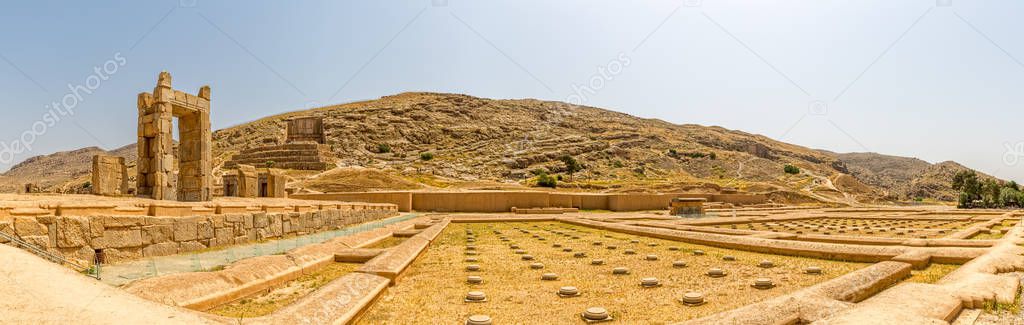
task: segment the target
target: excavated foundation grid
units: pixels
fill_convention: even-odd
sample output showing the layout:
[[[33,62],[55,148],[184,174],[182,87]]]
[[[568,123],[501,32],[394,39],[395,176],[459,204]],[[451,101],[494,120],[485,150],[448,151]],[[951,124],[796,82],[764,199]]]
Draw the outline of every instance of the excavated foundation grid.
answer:
[[[807,234],[901,238],[907,239],[914,238],[926,239],[944,237],[978,223],[980,221],[966,220],[929,220],[898,218],[887,219],[877,218],[816,218],[800,220],[739,223],[714,225],[710,226],[722,229],[731,229],[757,231],[782,232],[797,234]]]
[[[1024,271],[1024,259],[1018,215],[991,215],[989,220],[966,228],[1001,227],[1008,232],[1001,238],[979,247],[937,247],[897,245],[878,246],[794,241],[779,238],[728,235],[609,222],[578,216],[436,215],[409,220],[382,228],[288,251],[282,255],[243,259],[220,270],[172,275],[134,283],[125,290],[154,301],[195,310],[182,312],[220,324],[333,323],[380,324],[464,323],[473,315],[487,315],[497,323],[585,324],[582,314],[591,307],[604,307],[613,323],[761,324],[823,323],[828,324],[858,324],[877,319],[898,323],[941,323],[955,320],[962,309],[1014,303],[1021,283],[1004,273]],[[299,297],[283,300],[285,304],[251,318],[230,313],[240,301],[258,299],[314,282],[312,290],[297,290]],[[699,303],[687,304],[689,293],[701,293]],[[807,272],[821,269],[821,275]]]
[[[740,307],[796,291],[865,268],[868,264],[755,253],[690,244],[642,236],[630,235],[558,222],[453,223],[441,235],[383,296],[363,316],[357,324],[454,324],[477,314],[488,315],[500,323],[581,324],[580,313],[592,306],[604,306],[619,323],[664,323],[692,319]],[[699,292],[706,298],[703,304],[688,306],[679,300],[688,292]],[[487,296],[487,302],[467,302],[467,293],[479,290]],[[569,297],[559,296],[560,288],[574,286],[580,296]],[[759,289],[753,286],[759,277],[771,279],[771,286]],[[642,287],[643,278],[657,278],[658,286]],[[823,274],[806,274],[807,267],[821,267]],[[713,269],[720,269],[725,275],[719,278],[706,275]],[[628,268],[627,274],[615,275],[616,268]],[[480,277],[478,284],[469,283],[471,275]],[[418,311],[425,305],[431,305],[430,313]]]

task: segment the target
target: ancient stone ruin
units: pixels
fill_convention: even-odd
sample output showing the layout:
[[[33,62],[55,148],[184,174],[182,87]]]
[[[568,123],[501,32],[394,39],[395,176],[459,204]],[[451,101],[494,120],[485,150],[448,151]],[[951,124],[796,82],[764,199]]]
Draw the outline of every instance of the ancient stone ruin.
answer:
[[[324,123],[322,117],[302,117],[288,120],[286,140],[284,144],[274,143],[280,140],[271,140],[269,145],[244,150],[223,165],[227,169],[233,169],[240,165],[248,165],[272,168],[300,170],[326,170],[333,167],[330,149],[325,143]]]
[[[111,196],[122,196],[129,195],[128,178],[128,172],[124,157],[97,155],[93,157],[92,167],[91,190],[92,194],[96,195]]]
[[[288,120],[287,133],[287,142],[291,143],[302,142],[313,142],[321,144],[325,144],[325,139],[323,123],[323,119],[319,117],[301,117]]]
[[[702,216],[705,214],[704,205],[707,200],[702,198],[674,198],[671,203],[671,209],[670,214],[674,216]]]
[[[247,165],[238,165],[235,174],[227,174],[223,176],[224,192],[224,196],[254,198],[260,197],[281,198],[287,197],[286,187],[287,177],[281,171],[274,169],[258,169],[253,166]]]
[[[139,112],[138,133],[137,191],[138,195],[160,200],[201,201],[209,201],[212,196],[212,135],[210,119],[210,86],[203,86],[196,96],[173,89],[171,85],[171,74],[161,71],[157,84],[152,93],[141,93],[138,97],[138,108]],[[179,143],[177,158],[174,152],[174,118],[178,118]],[[176,160],[178,167],[176,171],[175,164]]]

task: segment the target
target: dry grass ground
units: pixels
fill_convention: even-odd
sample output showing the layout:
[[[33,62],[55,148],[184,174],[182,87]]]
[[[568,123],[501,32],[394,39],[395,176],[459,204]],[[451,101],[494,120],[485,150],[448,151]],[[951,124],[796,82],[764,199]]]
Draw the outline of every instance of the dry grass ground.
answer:
[[[867,264],[851,263],[743,252],[608,232],[558,223],[497,223],[493,224],[452,224],[406,272],[401,281],[378,300],[358,323],[363,324],[459,324],[472,314],[487,314],[500,323],[580,324],[579,314],[589,306],[606,307],[620,324],[660,324],[696,318],[758,302],[816,284],[861,268]],[[689,291],[704,292],[709,303],[699,307],[687,307],[676,301]],[[477,237],[475,244],[480,255],[466,256],[466,229],[473,230]],[[555,294],[561,286],[577,286],[583,296],[572,298],[560,298]],[[758,277],[771,277],[778,287],[767,290],[753,289],[751,285]],[[464,298],[469,291],[483,291],[490,299],[484,303],[465,303]],[[663,282],[662,288],[641,288],[640,280],[646,277],[657,277]],[[715,279],[703,275],[714,266],[726,270],[729,276]],[[536,260],[525,261],[508,246],[515,242]],[[803,270],[809,266],[819,266],[825,270],[824,276],[804,275]],[[481,275],[485,282],[480,285],[466,284],[468,275]],[[611,275],[614,267],[629,267],[631,275]],[[756,267],[761,260],[772,260],[778,266],[768,269]],[[541,281],[541,274],[558,273],[558,281]],[[479,264],[483,270],[477,272],[464,271],[468,264]],[[674,260],[687,261],[687,268],[672,268]],[[544,270],[530,270],[529,265],[535,262],[544,263]],[[646,254],[658,254],[659,261],[644,261]],[[605,259],[604,266],[589,265],[594,258]],[[569,253],[552,246],[557,243],[575,251]],[[704,250],[707,256],[693,256],[692,250]],[[587,258],[573,258],[575,252],[586,252]],[[725,255],[735,256],[736,261],[722,261]],[[464,262],[467,257],[479,258],[477,263]],[[635,249],[636,255],[623,254],[626,249]],[[550,231],[564,231],[569,237],[555,234]],[[500,241],[499,236],[509,236],[510,242]],[[513,229],[517,227],[532,232],[527,234]],[[544,241],[531,237],[535,234],[545,237]],[[614,250],[606,249],[609,244],[619,246]],[[670,251],[668,247],[679,247],[680,251]],[[604,242],[602,246],[592,245],[596,241]]]
[[[243,299],[230,304],[224,305],[210,311],[210,313],[222,316],[236,318],[250,318],[268,315],[315,291],[321,287],[347,274],[354,272],[362,264],[350,263],[334,263],[316,273],[305,275],[283,286],[261,294]]]
[[[934,284],[943,277],[960,267],[960,265],[942,264],[932,264],[922,270],[912,270],[911,277],[905,280],[907,282],[921,283]]]
[[[383,249],[390,248],[396,246],[400,244],[406,240],[405,238],[396,237],[392,236],[372,244],[363,248],[374,249]]]

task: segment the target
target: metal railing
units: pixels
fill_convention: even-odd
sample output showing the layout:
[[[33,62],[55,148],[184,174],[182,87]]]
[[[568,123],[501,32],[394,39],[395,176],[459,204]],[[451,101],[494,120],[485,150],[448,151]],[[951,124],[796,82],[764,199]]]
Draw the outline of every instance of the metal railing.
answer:
[[[67,259],[60,255],[51,252],[27,242],[16,236],[0,231],[0,238],[8,241],[14,244],[13,246],[21,248],[50,261],[57,264],[70,266],[77,271],[94,278],[98,280],[100,279],[100,269],[99,264],[94,268],[83,266]]]

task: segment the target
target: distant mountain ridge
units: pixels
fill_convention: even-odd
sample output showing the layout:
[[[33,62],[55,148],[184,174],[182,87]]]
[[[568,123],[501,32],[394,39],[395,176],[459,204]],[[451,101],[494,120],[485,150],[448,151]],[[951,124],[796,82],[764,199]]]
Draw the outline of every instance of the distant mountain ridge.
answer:
[[[950,187],[951,174],[967,168],[951,161],[933,165],[918,159],[867,153],[838,154],[786,143],[763,136],[715,126],[679,125],[655,119],[644,119],[604,109],[529,99],[495,100],[455,94],[405,93],[371,100],[275,115],[214,132],[214,164],[219,165],[241,150],[284,141],[287,118],[313,116],[323,117],[327,141],[340,167],[364,167],[432,187],[457,187],[461,184],[490,184],[483,187],[529,186],[535,170],[564,174],[561,156],[574,156],[587,167],[570,182],[565,178],[562,186],[569,189],[610,192],[665,191],[713,192],[727,186],[753,192],[769,193],[780,200],[821,201],[845,203],[902,201],[923,198],[951,201],[957,197]],[[30,159],[0,176],[2,184],[20,186],[29,179],[54,188],[89,172],[91,155],[103,150],[88,148]],[[131,145],[109,152],[134,162],[135,146]],[[802,170],[797,176],[783,173],[784,165],[795,165]],[[436,158],[428,161],[419,156],[429,152]]]

